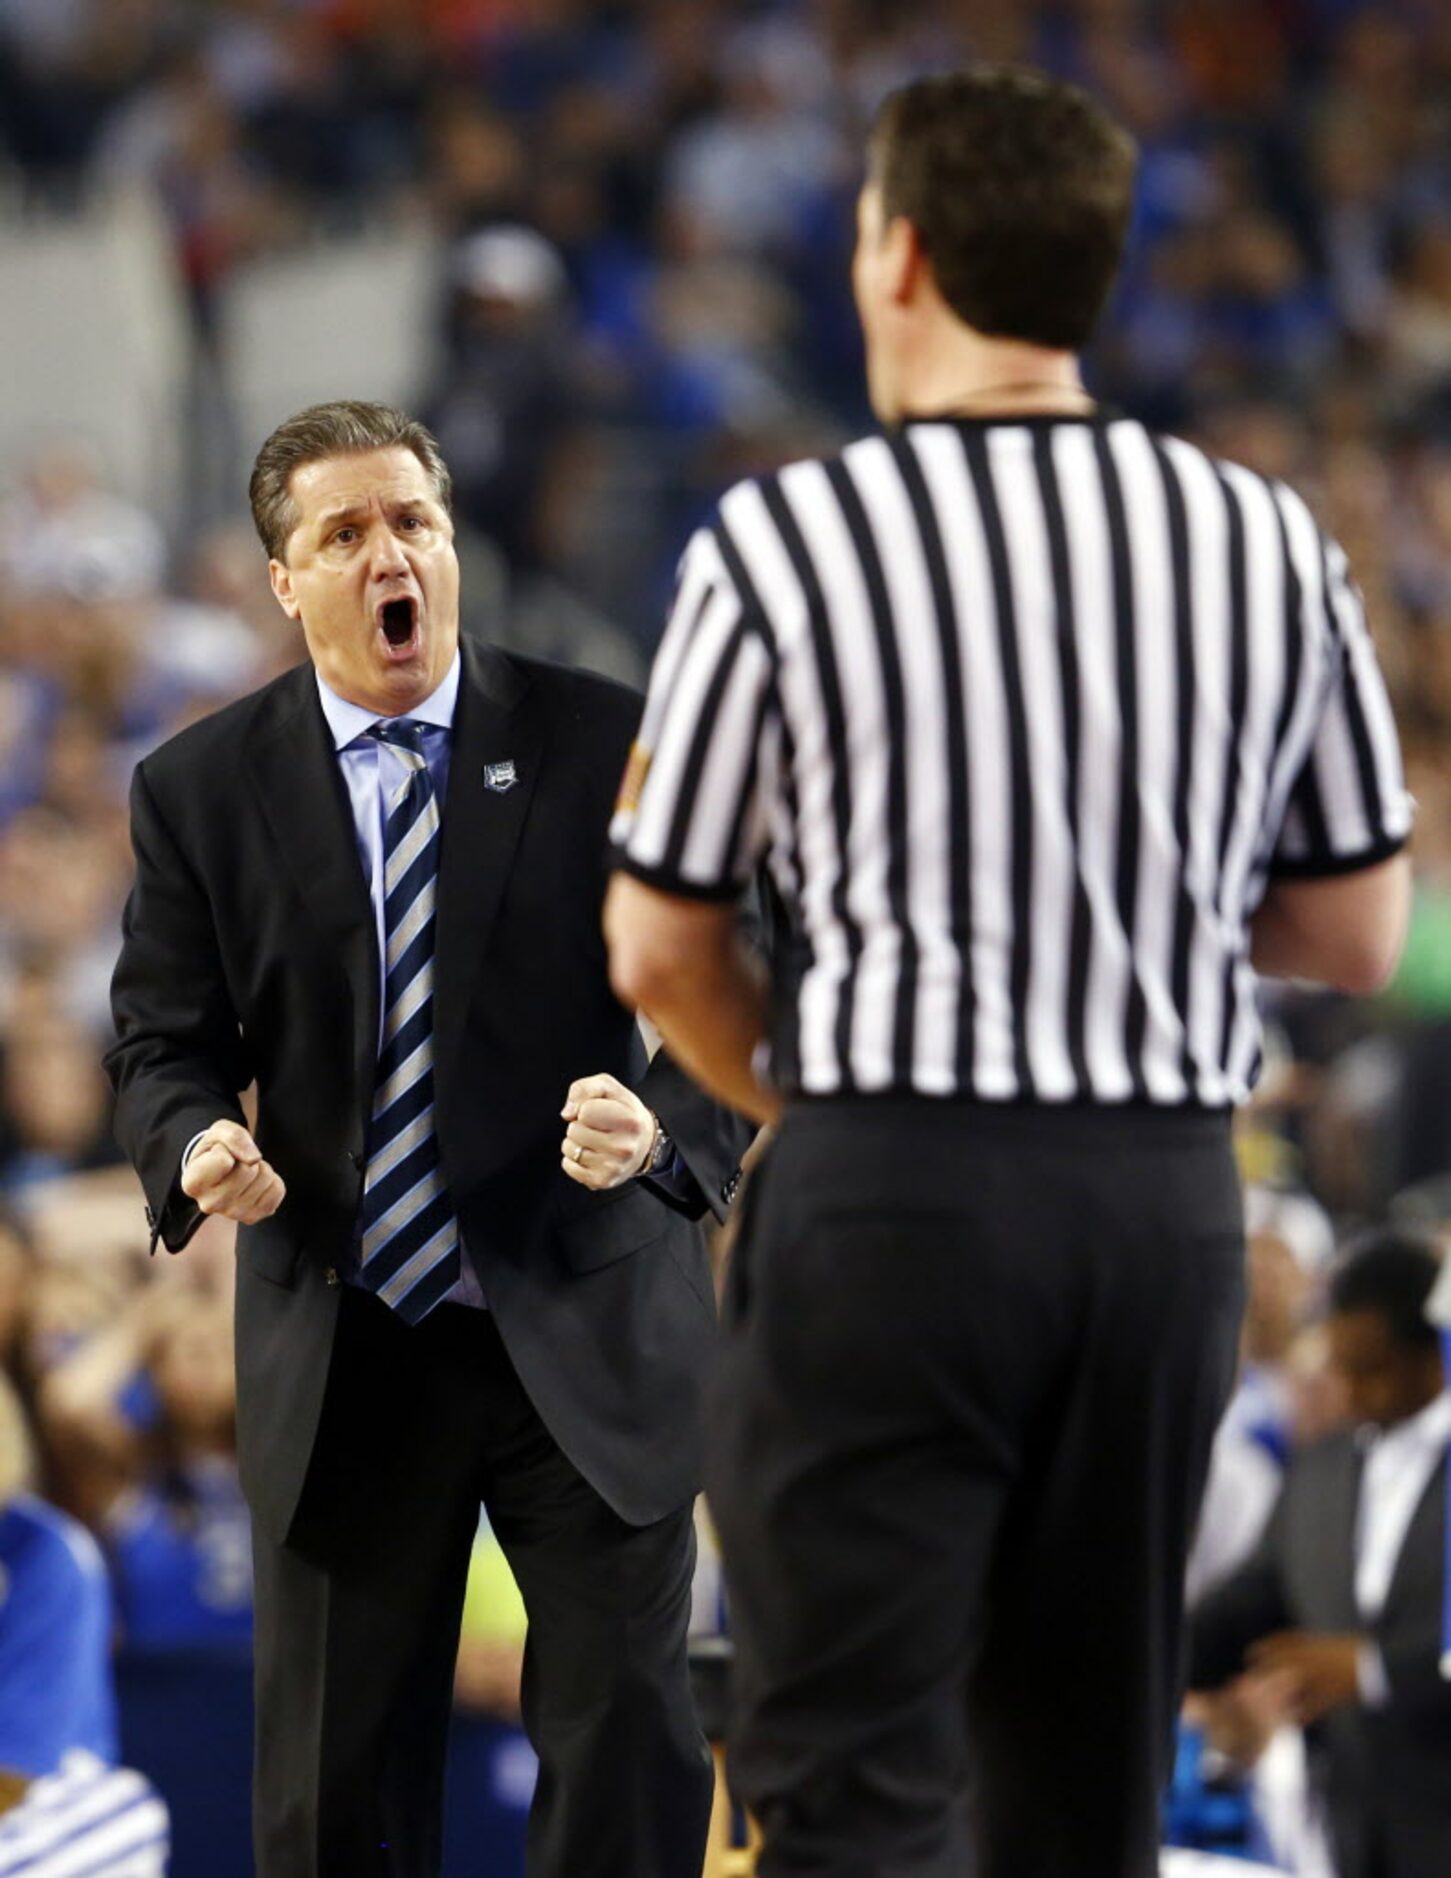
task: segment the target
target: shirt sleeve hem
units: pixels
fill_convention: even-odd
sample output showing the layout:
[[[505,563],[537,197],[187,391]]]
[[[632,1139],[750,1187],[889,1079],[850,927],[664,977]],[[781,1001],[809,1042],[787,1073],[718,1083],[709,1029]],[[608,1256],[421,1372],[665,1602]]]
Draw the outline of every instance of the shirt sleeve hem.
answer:
[[[686,879],[673,869],[645,864],[634,859],[626,850],[616,847],[611,857],[613,867],[662,892],[678,897],[700,902],[726,905],[738,901],[745,890],[745,884],[733,882],[702,882]]]
[[[1308,880],[1334,877],[1368,869],[1404,850],[1408,835],[1384,835],[1370,846],[1346,855],[1316,854],[1304,856],[1277,857],[1272,860],[1269,871],[1271,879]]]

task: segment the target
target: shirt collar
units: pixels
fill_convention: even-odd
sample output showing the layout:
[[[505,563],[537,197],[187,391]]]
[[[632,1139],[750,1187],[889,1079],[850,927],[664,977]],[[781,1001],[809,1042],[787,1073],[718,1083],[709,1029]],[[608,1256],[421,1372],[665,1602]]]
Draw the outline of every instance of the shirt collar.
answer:
[[[1409,1421],[1408,1426],[1414,1429],[1416,1442],[1429,1448],[1439,1448],[1451,1441],[1451,1391],[1443,1391],[1434,1400]]]
[[[343,698],[330,688],[315,669],[315,675],[320,701],[336,750],[341,751],[367,732],[379,719],[379,714]],[[411,720],[450,730],[454,720],[461,674],[461,656],[457,648],[444,679],[431,695],[406,714]]]
[[[1362,1436],[1366,1448],[1374,1448],[1389,1442],[1399,1450],[1422,1449],[1436,1452],[1451,1443],[1451,1390],[1444,1390],[1414,1415],[1383,1430],[1367,1427]]]

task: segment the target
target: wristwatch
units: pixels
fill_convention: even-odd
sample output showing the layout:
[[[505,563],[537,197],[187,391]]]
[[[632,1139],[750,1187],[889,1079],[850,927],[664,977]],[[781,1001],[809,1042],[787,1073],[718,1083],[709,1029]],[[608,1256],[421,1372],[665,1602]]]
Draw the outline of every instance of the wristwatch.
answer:
[[[674,1155],[673,1141],[656,1114],[651,1113],[655,1128],[654,1137],[649,1151],[637,1177],[648,1178],[659,1174],[669,1165]]]

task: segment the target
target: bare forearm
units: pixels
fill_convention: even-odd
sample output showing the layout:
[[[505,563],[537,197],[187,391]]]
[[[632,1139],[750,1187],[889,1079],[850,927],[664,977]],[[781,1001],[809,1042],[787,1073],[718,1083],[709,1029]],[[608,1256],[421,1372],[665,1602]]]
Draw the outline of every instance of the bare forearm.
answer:
[[[94,1517],[102,1517],[138,1462],[137,1432],[119,1407],[122,1392],[144,1367],[147,1344],[143,1292],[105,1330],[93,1335],[46,1375],[39,1391],[37,1411],[48,1440],[70,1479],[72,1502],[85,1501],[72,1509]]]
[[[1316,960],[1304,934],[1282,906],[1268,898],[1255,912],[1250,925],[1250,955],[1252,964],[1261,976],[1272,977],[1317,979]]]
[[[1251,921],[1251,961],[1263,975],[1304,978],[1364,996],[1382,987],[1395,968],[1404,940],[1410,905],[1410,871],[1403,855],[1360,871],[1321,880],[1283,880],[1272,883]]]
[[[780,1099],[757,1080],[752,1065],[755,1052],[766,1033],[767,1000],[764,986],[750,973],[743,957],[703,966],[688,978],[654,995],[647,1013],[655,1022],[673,1056],[704,1089],[735,1110],[760,1124],[774,1121],[780,1113]]]
[[[611,976],[618,994],[638,1008],[657,1026],[672,1057],[700,1086],[733,1109],[760,1123],[774,1121],[780,1113],[780,1097],[759,1082],[752,1067],[755,1052],[766,1033],[768,997],[764,968],[737,933],[732,916],[715,907],[695,908],[620,878],[612,889],[605,923],[611,946]]]
[[[85,1339],[46,1375],[41,1392],[42,1409],[67,1424],[110,1433],[123,1424],[116,1404],[122,1391],[143,1366],[147,1341],[146,1322],[147,1293],[139,1291],[108,1327]]]

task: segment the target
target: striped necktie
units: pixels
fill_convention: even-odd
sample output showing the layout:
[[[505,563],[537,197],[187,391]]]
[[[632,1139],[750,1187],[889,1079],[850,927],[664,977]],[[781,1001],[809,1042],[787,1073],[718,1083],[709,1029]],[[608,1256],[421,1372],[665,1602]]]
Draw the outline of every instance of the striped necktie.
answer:
[[[410,772],[390,803],[384,831],[384,1020],[369,1133],[368,1158],[360,1222],[360,1270],[363,1284],[407,1321],[416,1324],[457,1284],[461,1268],[461,1234],[444,1179],[435,1129],[432,1001],[440,815],[423,749],[425,725],[406,719],[380,721],[367,733],[394,750]]]

